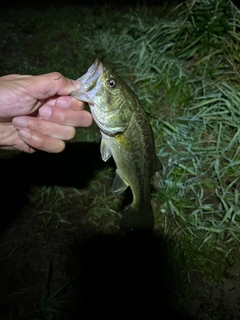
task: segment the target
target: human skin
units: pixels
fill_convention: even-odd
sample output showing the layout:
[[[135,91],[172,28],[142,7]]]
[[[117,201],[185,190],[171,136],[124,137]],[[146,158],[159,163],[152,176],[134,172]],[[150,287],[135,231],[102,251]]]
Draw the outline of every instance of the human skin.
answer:
[[[91,125],[92,121],[92,117],[90,113],[84,109],[85,103],[69,96],[70,93],[77,90],[80,86],[79,82],[67,78],[56,71],[51,73],[34,76],[13,74],[0,77],[0,149],[9,150],[18,150],[30,153],[40,150],[52,153],[61,152],[65,147],[65,141],[74,138],[76,131],[75,127],[87,127]]]

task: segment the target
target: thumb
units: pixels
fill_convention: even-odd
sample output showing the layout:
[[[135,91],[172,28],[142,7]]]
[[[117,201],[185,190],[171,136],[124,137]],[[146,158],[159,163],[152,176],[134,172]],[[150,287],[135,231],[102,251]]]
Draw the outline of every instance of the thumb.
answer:
[[[67,78],[60,73],[58,72],[53,72],[51,73],[29,77],[29,81],[31,82],[29,88],[32,92],[32,94],[31,94],[34,98],[41,99],[47,99],[45,98],[51,97],[55,95],[68,95],[72,92],[78,90],[80,87],[80,82],[76,80],[72,80]]]

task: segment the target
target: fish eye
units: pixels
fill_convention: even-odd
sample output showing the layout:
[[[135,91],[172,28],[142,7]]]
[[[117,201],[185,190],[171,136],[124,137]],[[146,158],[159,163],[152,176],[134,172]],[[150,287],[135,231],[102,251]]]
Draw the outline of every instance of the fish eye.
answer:
[[[116,84],[116,80],[112,78],[108,80],[107,83],[110,88],[115,88],[117,83]]]

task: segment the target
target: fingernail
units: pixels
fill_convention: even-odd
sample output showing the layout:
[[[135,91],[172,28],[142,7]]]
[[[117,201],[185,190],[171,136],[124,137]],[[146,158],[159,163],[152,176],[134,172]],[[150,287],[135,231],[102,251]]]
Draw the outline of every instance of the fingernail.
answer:
[[[52,113],[52,109],[48,107],[44,107],[39,109],[39,113],[42,118],[46,118],[47,120],[51,115]]]
[[[21,137],[24,139],[29,139],[31,136],[31,134],[29,130],[25,128],[20,130],[19,131],[20,138]]]
[[[71,102],[71,97],[59,97],[56,102],[56,106],[58,107],[67,108],[70,106]]]
[[[71,80],[73,85],[76,89],[79,89],[81,85],[81,82],[77,80]]]
[[[25,118],[19,117],[13,119],[13,124],[15,128],[23,128],[28,126],[28,122]]]

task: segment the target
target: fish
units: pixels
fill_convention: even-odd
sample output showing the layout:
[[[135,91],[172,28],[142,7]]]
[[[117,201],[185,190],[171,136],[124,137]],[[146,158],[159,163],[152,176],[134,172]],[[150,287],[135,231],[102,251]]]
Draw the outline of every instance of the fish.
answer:
[[[134,92],[112,68],[98,59],[93,63],[84,75],[77,79],[81,84],[79,89],[71,93],[71,97],[87,102],[90,108],[93,118],[101,132],[101,140],[100,149],[102,160],[106,161],[112,156],[116,165],[116,172],[113,184],[113,195],[117,196],[130,187],[133,197],[133,201],[123,212],[120,222],[120,229],[125,231],[140,230],[148,230],[154,228],[154,219],[152,207],[150,201],[151,179],[154,174],[161,169],[161,164],[155,152],[155,145],[153,131],[146,112],[142,104]]]

